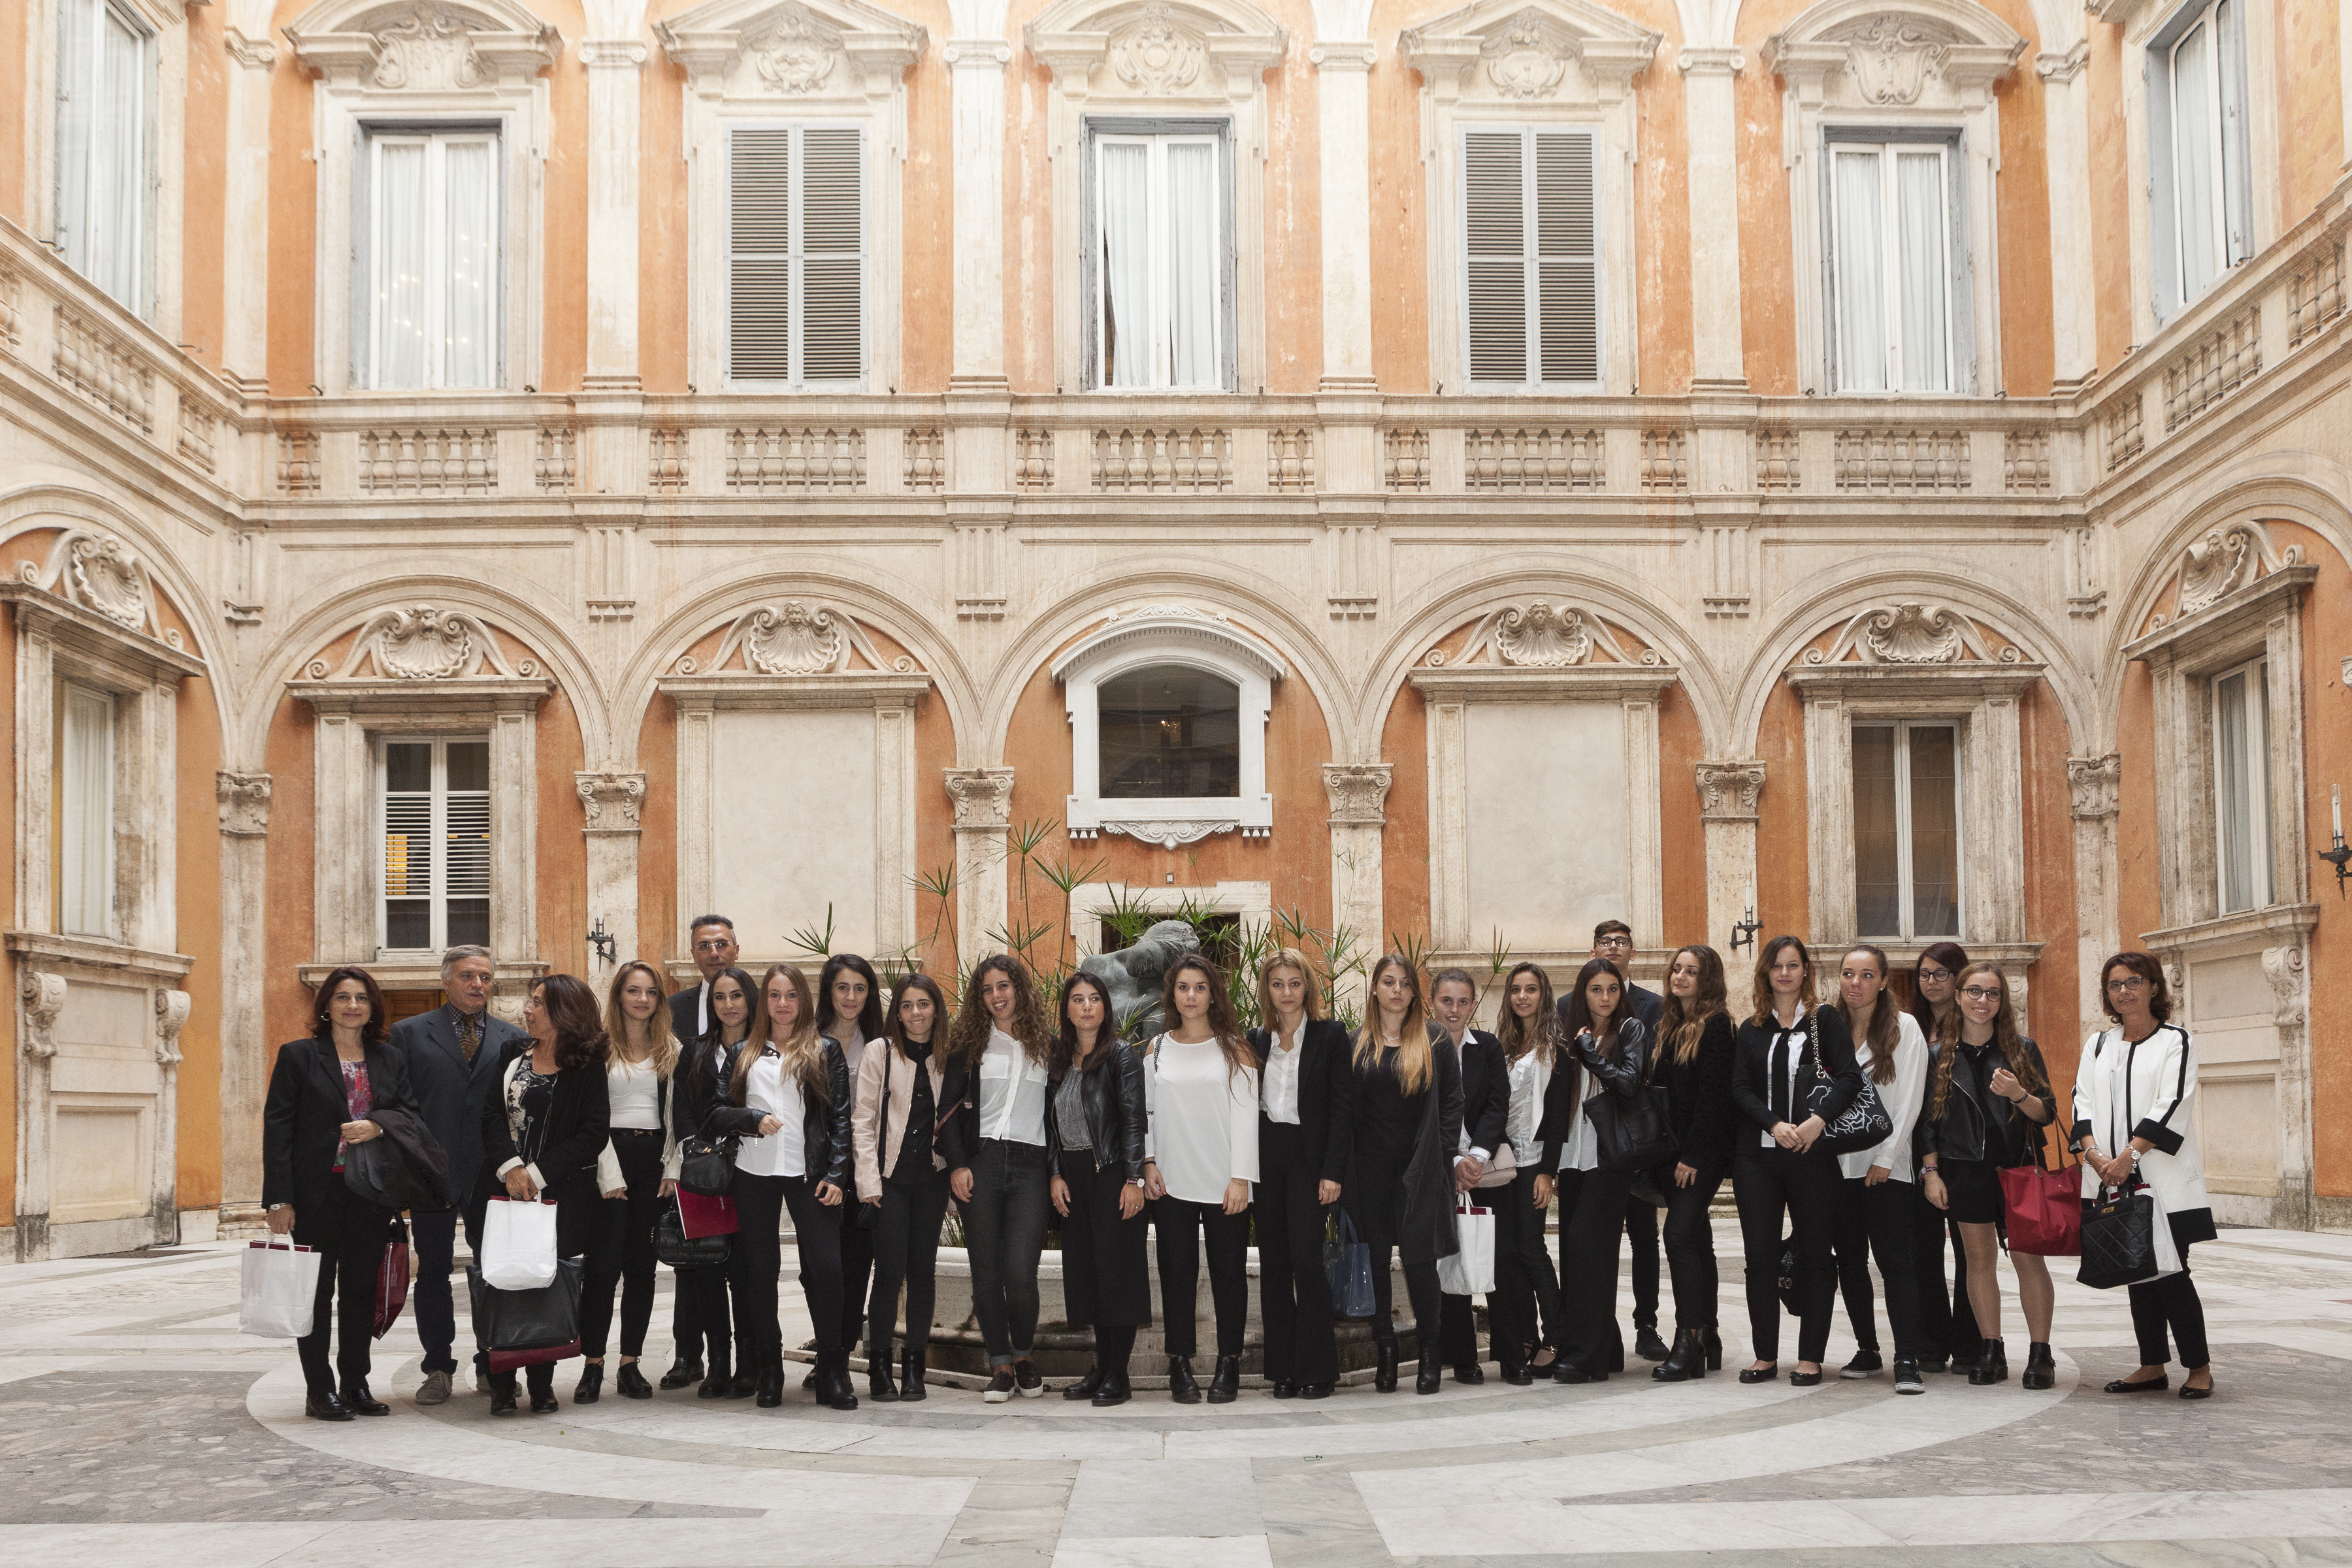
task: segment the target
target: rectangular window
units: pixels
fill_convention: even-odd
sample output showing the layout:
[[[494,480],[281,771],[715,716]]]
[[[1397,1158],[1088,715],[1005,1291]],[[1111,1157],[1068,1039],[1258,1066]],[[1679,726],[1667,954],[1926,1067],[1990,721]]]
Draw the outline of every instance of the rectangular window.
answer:
[[[499,137],[495,130],[436,131],[384,130],[368,133],[366,165],[367,384],[381,390],[428,390],[494,387],[499,379]]]
[[[111,938],[115,922],[115,844],[114,699],[111,694],[65,682],[61,686],[56,819],[58,874],[58,926],[64,932]]]
[[[118,302],[144,316],[149,303],[146,278],[149,143],[155,68],[152,37],[129,14],[100,0],[58,0],[59,60],[57,108],[56,237],[67,262]]]
[[[1463,132],[1463,253],[1466,357],[1470,382],[1482,386],[1591,384],[1600,382],[1599,228],[1595,188],[1595,137],[1589,130],[1479,129]]]
[[[1103,132],[1094,135],[1090,190],[1094,234],[1091,296],[1094,385],[1109,388],[1223,389],[1229,385],[1232,342],[1229,196],[1224,134],[1219,127],[1177,132]]]
[[[1955,937],[1960,935],[1957,727],[1950,723],[1904,723],[1855,726],[1852,738],[1857,922],[1859,936],[1911,939]]]
[[[1953,146],[1943,142],[1865,143],[1840,141],[1831,142],[1831,279],[1836,377],[1840,392],[1947,392],[1955,390]]]
[[[2177,272],[2177,292],[2169,304],[2183,305],[2199,298],[2230,268],[2250,256],[2250,173],[2246,140],[2244,43],[2240,0],[2218,0],[2184,13],[2177,37],[2150,54],[2170,124],[2161,140],[2158,178],[2168,189],[2172,219],[2169,248]]]
[[[2263,908],[2272,903],[2269,814],[2267,660],[2257,660],[2212,678],[2212,699],[2219,889],[2223,914]]]
[[[854,127],[737,127],[729,135],[728,246],[729,249],[728,360],[730,381],[804,385],[856,384],[863,379],[864,248],[862,131]]]
[[[383,856],[383,906],[380,943],[386,952],[437,952],[450,945],[489,942],[489,749],[486,739],[399,739],[380,742],[378,772]]]

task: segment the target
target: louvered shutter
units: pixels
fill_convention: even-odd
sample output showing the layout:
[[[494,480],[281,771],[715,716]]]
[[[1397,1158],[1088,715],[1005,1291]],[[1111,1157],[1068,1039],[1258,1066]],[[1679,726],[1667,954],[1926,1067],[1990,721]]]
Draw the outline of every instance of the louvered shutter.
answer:
[[[1471,131],[1464,137],[1465,276],[1465,279],[1469,372],[1472,381],[1517,384],[1528,380],[1528,284],[1524,136],[1522,132]]]
[[[1477,130],[1464,132],[1465,290],[1467,356],[1473,383],[1511,384],[1599,382],[1599,269],[1593,134],[1588,131]]]
[[[852,128],[814,128],[803,131],[797,248],[801,265],[800,380],[809,382],[855,382],[863,375],[863,255],[861,131]]]
[[[788,381],[792,378],[791,326],[793,299],[790,219],[792,130],[781,129],[736,129],[730,133],[729,374],[731,379]]]
[[[1589,132],[1536,132],[1534,203],[1537,211],[1540,380],[1547,382],[1597,382],[1600,378],[1599,352],[1597,224],[1595,220],[1593,136]]]

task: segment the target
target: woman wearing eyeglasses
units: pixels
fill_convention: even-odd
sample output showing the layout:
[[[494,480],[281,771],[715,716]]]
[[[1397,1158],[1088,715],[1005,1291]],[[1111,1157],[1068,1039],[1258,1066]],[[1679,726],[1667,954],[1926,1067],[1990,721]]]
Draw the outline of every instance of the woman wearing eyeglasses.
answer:
[[[2101,1185],[2117,1189],[2142,1184],[2153,1190],[2168,1221],[2180,1259],[2179,1272],[2127,1288],[2141,1364],[2131,1375],[2105,1384],[2108,1394],[2161,1393],[2168,1385],[2168,1331],[2187,1373],[2178,1396],[2192,1401],[2210,1397],[2213,1385],[2202,1306],[2188,1267],[2190,1246],[2216,1238],[2190,1102],[2199,1084],[2193,1041],[2183,1028],[2169,1022],[2172,1000],[2160,966],[2147,953],[2132,952],[2111,956],[2103,969],[2104,1008],[2117,1026],[2087,1041],[2074,1090],[2074,1132],[2082,1144],[2085,1198],[2094,1196]]]

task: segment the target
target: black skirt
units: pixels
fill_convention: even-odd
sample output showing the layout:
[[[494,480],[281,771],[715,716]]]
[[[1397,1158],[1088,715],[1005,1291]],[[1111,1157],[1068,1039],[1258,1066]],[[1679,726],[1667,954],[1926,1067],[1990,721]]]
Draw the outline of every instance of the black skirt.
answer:
[[[2005,1226],[2005,1202],[1998,1167],[1990,1161],[1955,1160],[1948,1156],[1939,1161],[1939,1173],[1947,1189],[1949,1218],[1962,1224],[1989,1224]]]
[[[1092,1160],[1091,1151],[1063,1152],[1059,1161],[1069,1193],[1069,1213],[1060,1220],[1066,1316],[1069,1325],[1137,1326],[1151,1322],[1145,1213],[1139,1210],[1132,1219],[1121,1218],[1118,1197],[1125,1184],[1122,1166],[1117,1161],[1088,1174],[1068,1174],[1074,1168],[1082,1173]]]

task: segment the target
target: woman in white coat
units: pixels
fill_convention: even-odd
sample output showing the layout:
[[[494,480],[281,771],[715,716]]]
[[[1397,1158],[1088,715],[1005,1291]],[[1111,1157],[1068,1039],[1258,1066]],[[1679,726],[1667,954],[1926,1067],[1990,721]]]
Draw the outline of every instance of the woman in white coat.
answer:
[[[2109,1394],[2158,1393],[2168,1388],[2168,1334],[2187,1372],[2179,1397],[2200,1401],[2211,1395],[2212,1383],[2203,1310],[2188,1267],[2190,1246],[2217,1237],[2203,1177],[2191,1100],[2199,1083],[2194,1045],[2185,1029],[2169,1022],[2172,1003],[2160,965],[2147,952],[2116,953],[2102,968],[2105,1010],[2117,1026],[2095,1035],[2084,1047],[2074,1089],[2074,1133],[2082,1147],[2084,1195],[2140,1184],[2152,1190],[2169,1224],[2181,1265],[2179,1272],[2127,1288],[2141,1364],[2131,1375],[2105,1384]]]
[[[1922,1108],[1928,1072],[1928,1047],[1917,1023],[1885,989],[1889,962],[1881,948],[1858,944],[1843,955],[1838,1005],[1853,1040],[1855,1055],[1889,1115],[1893,1131],[1880,1146],[1837,1156],[1842,1176],[1832,1248],[1858,1352],[1840,1373],[1846,1380],[1871,1377],[1881,1370],[1867,1255],[1874,1252],[1885,1288],[1894,1352],[1893,1374],[1897,1394],[1923,1394],[1921,1316],[1911,1248],[1913,1226],[1914,1131]]]

